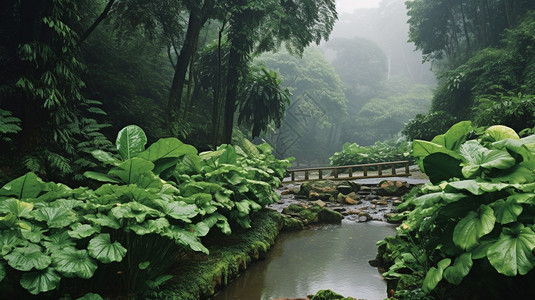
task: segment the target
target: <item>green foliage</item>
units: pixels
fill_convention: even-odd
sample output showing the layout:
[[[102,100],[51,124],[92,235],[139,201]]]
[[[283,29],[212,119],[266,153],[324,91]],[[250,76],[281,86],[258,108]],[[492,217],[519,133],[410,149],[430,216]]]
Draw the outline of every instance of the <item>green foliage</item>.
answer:
[[[404,266],[424,270],[425,278],[421,277],[423,291],[449,294],[491,296],[505,295],[519,297],[530,294],[531,289],[513,291],[512,287],[534,277],[535,259],[534,206],[535,154],[533,143],[535,136],[530,136],[520,139],[515,130],[501,125],[491,126],[481,133],[477,139],[470,139],[473,129],[470,122],[460,122],[443,135],[435,137],[431,142],[414,140],[414,155],[423,166],[431,182],[410,194],[400,209],[413,209],[407,216],[407,220],[400,226],[395,242],[403,245],[416,244],[418,250],[428,254],[422,260],[410,261],[406,259],[407,254],[412,255],[407,246],[401,247],[401,251],[392,251],[395,260],[403,261]],[[492,287],[482,293],[478,280],[485,276],[485,285]],[[399,270],[395,263],[386,274],[393,275],[393,270]],[[454,291],[447,290],[450,285],[460,286]],[[442,162],[446,157],[447,163]]]
[[[414,42],[417,48],[421,50],[425,60],[445,60],[451,65],[457,65],[464,62],[470,58],[473,52],[480,50],[486,47],[498,45],[501,37],[507,29],[514,25],[531,9],[535,8],[532,1],[518,1],[513,4],[503,0],[490,0],[482,2],[472,1],[436,1],[417,0],[406,2],[409,27],[409,41]],[[481,20],[487,20],[483,25],[473,26]]]
[[[80,174],[88,168],[97,166],[89,153],[93,150],[111,145],[100,131],[107,126],[96,120],[105,113],[98,107],[100,103],[86,98],[81,94],[85,84],[81,78],[84,68],[78,46],[79,32],[85,21],[81,21],[84,11],[90,4],[79,4],[75,1],[50,1],[37,7],[16,2],[6,6],[1,19],[1,28],[8,28],[4,37],[5,42],[0,47],[4,59],[0,103],[3,119],[0,131],[2,143],[6,142],[1,166],[3,170],[0,182],[4,183],[30,170],[45,178],[59,180],[70,183],[79,183],[83,178]]]
[[[377,142],[373,145],[369,146],[360,146],[355,143],[344,143],[342,151],[334,153],[334,155],[330,158],[332,166],[338,166],[373,163],[391,161],[412,160],[411,149],[411,142],[410,142],[403,138],[398,138],[381,142]]]
[[[420,139],[421,140],[431,140],[435,136],[445,131],[455,123],[456,118],[448,113],[443,111],[436,111],[427,115],[418,114],[415,118],[410,120],[405,126],[401,132],[404,135],[410,140]]]
[[[398,90],[392,94],[378,95],[371,99],[365,104],[359,107],[359,110],[354,122],[353,126],[357,125],[359,129],[348,135],[355,138],[351,138],[362,144],[367,145],[371,144],[378,140],[383,140],[390,139],[398,134],[409,119],[420,113],[428,112],[432,95],[431,91],[428,87],[421,85],[415,85],[408,83],[408,79],[398,78],[391,78],[383,82],[381,86],[392,88]]]
[[[485,126],[493,124],[501,124],[511,127],[517,131],[533,127],[533,105],[530,99],[535,91],[533,75],[533,38],[532,33],[535,27],[534,13],[520,10],[509,10],[507,0],[497,7],[494,13],[518,14],[517,19],[507,19],[509,24],[505,28],[502,24],[492,30],[504,31],[503,40],[494,42],[492,46],[488,45],[467,54],[460,63],[453,64],[450,70],[445,70],[437,75],[442,81],[435,91],[430,112],[435,113],[445,112],[460,119],[472,120],[475,124]],[[408,124],[406,131],[408,135],[412,135],[416,138],[428,139],[433,134],[418,136],[419,131],[425,131],[427,127],[417,121]],[[441,8],[458,9],[448,6],[451,4],[428,2],[432,6],[444,6]],[[518,3],[517,9],[525,6],[534,7],[526,2]],[[408,6],[420,6],[422,1],[412,1]],[[432,18],[428,22],[436,22]],[[439,127],[440,131],[447,129]],[[423,122],[426,117],[421,117]]]
[[[347,298],[341,295],[336,293],[331,290],[320,290],[314,295],[309,299],[314,300],[348,300],[353,298]]]
[[[492,124],[500,124],[505,125],[519,132],[524,129],[535,127],[535,95],[525,95],[521,93],[516,95],[508,95],[498,94],[494,96],[482,97],[476,98],[476,105],[474,108],[474,123],[480,126],[488,126]]]
[[[330,153],[334,152],[342,143],[339,135],[336,131],[348,117],[347,110],[347,101],[343,92],[343,84],[331,65],[318,48],[310,47],[304,50],[302,58],[296,57],[284,52],[265,54],[259,57],[258,62],[280,73],[281,85],[291,91],[291,103],[286,110],[285,115],[280,129],[268,131],[262,138],[266,140],[277,149],[278,155],[283,157],[294,156],[299,161],[310,161],[320,158],[326,159]]]
[[[259,136],[262,131],[266,131],[269,125],[273,122],[276,128],[279,128],[286,108],[290,103],[290,93],[288,89],[283,90],[280,86],[281,82],[277,75],[274,71],[268,71],[265,67],[259,72],[251,74],[251,78],[246,82],[250,83],[241,89],[241,97],[242,101],[239,105],[239,111],[238,124],[245,123],[248,127],[252,127],[252,138]]]
[[[19,118],[13,116],[11,112],[4,110],[0,109],[0,137],[2,142],[8,142],[11,140],[10,135],[18,133],[22,130],[20,126],[21,122]]]
[[[178,260],[183,252],[190,250],[209,253],[201,241],[215,225],[225,234],[231,233],[230,221],[245,227],[250,227],[250,214],[279,198],[273,187],[279,184],[290,161],[279,161],[274,158],[268,145],[262,145],[248,155],[241,148],[224,145],[217,150],[198,154],[196,149],[174,138],[162,139],[145,149],[146,135],[139,127],[132,125],[120,131],[117,138],[118,157],[101,150],[93,152],[95,157],[111,167],[108,173],[86,172],[87,177],[106,183],[94,190],[86,188],[71,189],[65,185],[43,181],[32,172],[5,184],[0,191],[1,280],[13,284],[20,280],[20,285],[31,293],[36,294],[59,289],[60,282],[67,280],[78,282],[94,291],[110,294],[124,294],[139,291],[147,281],[157,282],[170,263]],[[68,285],[60,290],[75,295],[85,291],[76,289],[70,290]],[[87,279],[92,279],[86,283],[81,282]]]

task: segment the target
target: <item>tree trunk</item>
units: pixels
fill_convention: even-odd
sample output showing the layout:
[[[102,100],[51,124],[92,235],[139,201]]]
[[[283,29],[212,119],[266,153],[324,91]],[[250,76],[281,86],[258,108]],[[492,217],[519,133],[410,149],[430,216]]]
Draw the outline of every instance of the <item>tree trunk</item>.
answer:
[[[225,28],[227,19],[225,18],[221,27],[218,34],[218,62],[217,81],[214,90],[213,94],[214,98],[213,100],[212,115],[212,133],[211,140],[213,147],[219,144],[218,140],[219,136],[220,108],[221,104],[220,97],[222,78],[222,40],[223,32]]]
[[[81,35],[80,39],[77,44],[78,45],[79,45],[85,41],[96,28],[107,16],[112,7],[116,0],[109,0],[104,10],[88,29]]]
[[[471,56],[471,51],[472,53],[471,46],[470,37],[468,31],[465,14],[464,9],[463,1],[461,0],[459,4],[460,4],[460,6],[462,18],[463,27],[466,40],[467,51],[467,55],[466,59],[470,58]]]
[[[236,109],[236,101],[238,90],[239,76],[239,72],[242,61],[240,50],[237,48],[240,43],[235,35],[231,42],[231,46],[229,56],[227,79],[227,88],[224,111],[223,132],[222,142],[226,144],[231,144],[234,121],[234,113]]]
[[[186,74],[197,44],[200,32],[203,25],[202,22],[201,9],[192,9],[190,15],[186,34],[184,44],[177,59],[176,66],[168,101],[168,124],[171,135],[178,135],[178,130],[177,121],[179,117],[183,91],[186,80]]]
[[[213,8],[214,4],[214,0],[207,0],[201,5],[194,6],[190,12],[188,26],[183,46],[177,59],[174,75],[168,101],[168,122],[169,130],[172,135],[178,135],[178,127],[176,122],[178,121],[182,102],[182,97],[184,86],[186,82],[186,76],[188,68],[196,51],[201,30],[208,19],[210,12]]]

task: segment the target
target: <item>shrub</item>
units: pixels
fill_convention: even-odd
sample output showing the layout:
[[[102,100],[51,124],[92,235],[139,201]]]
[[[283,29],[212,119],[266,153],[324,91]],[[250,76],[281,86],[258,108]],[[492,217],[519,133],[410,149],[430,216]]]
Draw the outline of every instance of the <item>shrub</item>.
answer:
[[[434,137],[444,132],[456,122],[456,117],[455,117],[444,111],[438,111],[426,115],[418,114],[415,118],[410,120],[405,126],[401,133],[407,137],[407,139],[411,141],[416,139],[425,140],[430,140]]]
[[[399,138],[376,143],[370,146],[360,146],[355,143],[344,143],[342,151],[334,153],[334,155],[330,158],[331,166],[339,166],[361,164],[385,162],[391,161],[412,160],[411,153],[411,143],[403,138]]]
[[[275,160],[268,145],[255,146],[256,154],[246,154],[241,148],[224,145],[217,150],[198,154],[197,149],[174,138],[161,139],[145,149],[147,138],[138,126],[128,126],[119,132],[116,143],[119,157],[100,150],[92,152],[95,157],[112,168],[106,174],[86,171],[85,176],[105,183],[95,190],[83,187],[72,189],[61,183],[44,182],[33,173],[29,173],[6,184],[0,191],[0,284],[15,287],[13,292],[20,296],[19,285],[31,294],[44,294],[55,298],[66,292],[77,297],[88,291],[125,295],[137,292],[151,282],[161,282],[171,277],[161,277],[170,264],[179,260],[184,251],[208,252],[201,240],[214,226],[226,234],[231,233],[231,222],[249,228],[251,213],[279,199],[273,188],[279,184],[285,168],[290,165],[289,161]],[[69,281],[60,288],[60,281]]]
[[[435,137],[431,142],[413,141],[414,155],[429,177],[431,182],[411,194],[400,209],[413,209],[407,214],[407,220],[399,227],[395,243],[388,241],[382,242],[398,246],[391,252],[395,263],[385,275],[391,278],[399,278],[408,270],[423,270],[420,276],[423,291],[439,297],[480,297],[484,298],[517,297],[528,297],[535,291],[529,283],[535,279],[535,257],[533,253],[535,246],[535,164],[534,135],[520,139],[515,131],[505,126],[490,126],[476,139],[469,139],[474,130],[470,122],[466,121],[455,125],[445,134]]]

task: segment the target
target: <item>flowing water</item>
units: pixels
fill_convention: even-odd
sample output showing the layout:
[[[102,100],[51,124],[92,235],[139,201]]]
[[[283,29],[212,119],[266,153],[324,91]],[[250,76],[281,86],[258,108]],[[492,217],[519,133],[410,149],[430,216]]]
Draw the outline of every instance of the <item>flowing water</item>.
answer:
[[[245,273],[225,288],[222,292],[215,296],[214,300],[269,300],[279,298],[301,298],[323,289],[330,289],[344,296],[370,300],[387,298],[386,285],[376,268],[370,266],[368,261],[375,258],[377,251],[375,243],[387,236],[395,234],[395,226],[386,223],[376,222],[358,223],[345,221],[340,225],[329,225],[297,232],[279,234],[277,242],[269,252],[266,259],[250,265]]]

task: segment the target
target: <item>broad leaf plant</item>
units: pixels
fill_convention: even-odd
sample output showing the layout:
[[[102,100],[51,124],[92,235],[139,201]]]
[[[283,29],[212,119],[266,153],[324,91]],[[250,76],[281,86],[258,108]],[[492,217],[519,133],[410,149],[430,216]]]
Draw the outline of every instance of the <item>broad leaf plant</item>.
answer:
[[[103,291],[113,282],[118,284],[115,288],[129,294],[140,290],[144,284],[161,276],[172,262],[176,262],[185,251],[209,252],[201,240],[214,226],[226,234],[231,234],[231,223],[250,228],[250,214],[279,199],[273,188],[279,185],[289,161],[275,159],[268,144],[257,146],[245,142],[247,150],[225,144],[215,151],[198,153],[197,149],[174,138],[161,139],[146,148],[147,138],[141,128],[131,125],[120,131],[116,140],[117,155],[100,150],[93,152],[94,157],[110,167],[107,173],[87,172],[83,175],[102,183],[97,189],[82,187],[73,189],[61,183],[45,182],[33,173],[29,173],[8,183],[0,189],[0,283],[19,284],[31,294],[39,294],[60,289],[62,281],[88,281],[74,286],[83,286],[93,291]]]

